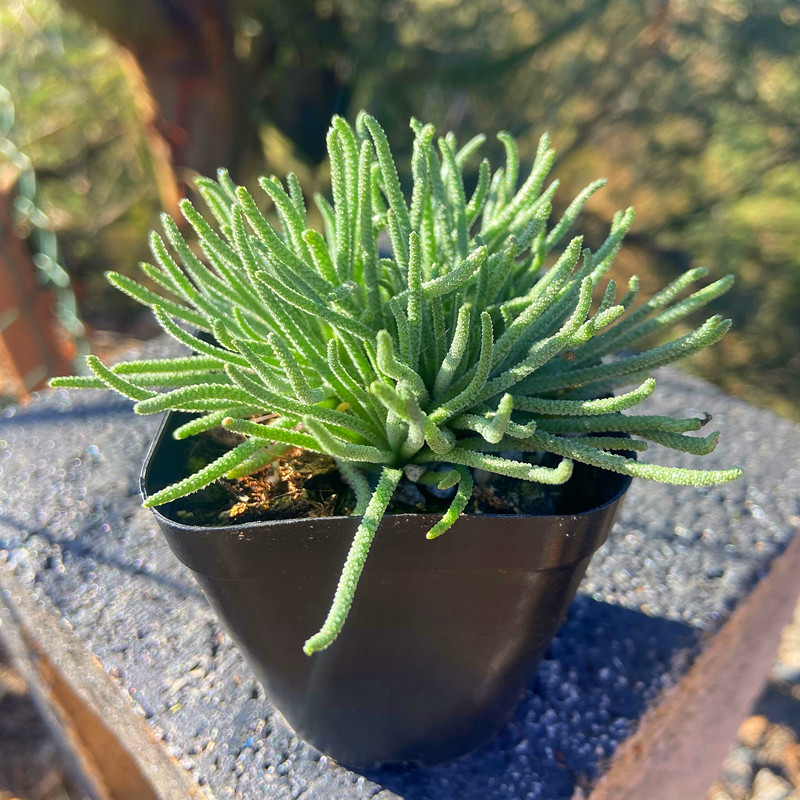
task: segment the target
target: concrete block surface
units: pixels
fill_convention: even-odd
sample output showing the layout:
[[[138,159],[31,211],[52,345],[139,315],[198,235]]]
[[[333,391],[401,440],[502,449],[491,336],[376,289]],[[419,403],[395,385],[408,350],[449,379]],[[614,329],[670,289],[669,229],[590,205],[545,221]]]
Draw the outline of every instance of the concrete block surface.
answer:
[[[187,570],[172,556],[149,511],[141,509],[137,481],[144,453],[159,420],[131,414],[130,403],[109,393],[56,391],[40,394],[29,406],[0,411],[0,583],[7,608],[0,607],[0,632],[25,629],[19,657],[48,644],[26,628],[26,608],[35,606],[66,637],[59,647],[84,649],[128,713],[148,732],[135,748],[159,747],[188,784],[216,798],[405,798],[409,800],[501,800],[626,796],[620,793],[598,794],[617,768],[632,774],[650,752],[645,741],[638,757],[624,747],[679,690],[771,567],[777,576],[781,554],[800,560],[789,546],[800,523],[800,428],[730,397],[708,384],[668,368],[655,374],[659,385],[647,411],[688,415],[711,411],[723,438],[716,452],[702,459],[653,447],[643,458],[673,465],[719,468],[739,463],[746,475],[728,486],[692,489],[635,481],[611,538],[597,554],[569,614],[511,723],[486,747],[451,764],[429,769],[355,775],[295,738],[272,707],[245,662],[217,622]],[[780,629],[783,598],[795,583],[783,576],[779,594],[763,589],[744,629],[763,631],[758,650],[768,648],[771,626]],[[752,633],[729,639],[730,658],[745,659]],[[150,344],[148,357],[164,354],[165,342]],[[713,780],[729,744],[727,740],[705,786]],[[708,669],[724,671],[725,650]],[[747,702],[744,684],[738,701],[729,693],[731,707]],[[79,691],[85,675],[65,674]],[[771,602],[777,605],[766,621],[758,615]],[[765,676],[775,648],[766,654]]]

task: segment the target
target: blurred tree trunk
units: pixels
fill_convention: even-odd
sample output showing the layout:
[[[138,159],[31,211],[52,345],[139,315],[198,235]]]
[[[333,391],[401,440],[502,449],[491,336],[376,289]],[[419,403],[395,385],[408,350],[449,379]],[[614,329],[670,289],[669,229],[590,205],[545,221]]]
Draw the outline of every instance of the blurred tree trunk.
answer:
[[[136,62],[127,67],[149,137],[162,203],[172,211],[178,194],[194,172],[213,176],[217,167],[226,166],[235,172],[238,165],[235,132],[240,110],[236,60],[234,53],[233,3],[222,0],[64,0],[71,6],[92,20],[131,53]],[[175,171],[173,176],[165,175],[170,158]]]

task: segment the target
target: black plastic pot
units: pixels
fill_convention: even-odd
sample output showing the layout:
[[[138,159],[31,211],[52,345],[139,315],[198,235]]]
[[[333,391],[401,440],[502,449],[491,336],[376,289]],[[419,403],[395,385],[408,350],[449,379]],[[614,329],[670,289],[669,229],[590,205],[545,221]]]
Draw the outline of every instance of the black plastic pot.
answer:
[[[553,516],[462,516],[451,530],[432,542],[424,536],[438,517],[415,513],[386,517],[378,530],[345,628],[332,647],[309,658],[301,651],[304,640],[318,629],[329,607],[343,563],[358,524],[357,517],[336,517],[275,521],[219,527],[189,526],[170,518],[169,505],[154,514],[176,556],[191,569],[216,613],[251,665],[273,703],[299,735],[340,762],[355,768],[402,762],[426,766],[456,758],[481,745],[509,720],[572,600],[594,552],[608,536],[631,479],[576,464],[572,512]],[[165,419],[145,461],[140,484],[145,497],[180,477],[181,445],[170,434],[188,416],[170,413]]]

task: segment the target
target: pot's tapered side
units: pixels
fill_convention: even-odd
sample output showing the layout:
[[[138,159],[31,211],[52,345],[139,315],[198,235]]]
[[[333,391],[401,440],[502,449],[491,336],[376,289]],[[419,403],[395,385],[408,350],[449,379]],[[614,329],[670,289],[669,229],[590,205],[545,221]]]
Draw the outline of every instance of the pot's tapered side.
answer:
[[[593,554],[607,537],[630,479],[580,466],[572,480],[591,481],[603,502],[582,513],[553,516],[463,516],[447,534],[430,542],[424,536],[438,517],[418,514],[385,517],[377,533],[345,628],[331,648],[307,658],[301,645],[323,622],[359,519],[342,517],[267,522],[214,528],[183,525],[156,511],[156,517],[177,557],[193,570],[210,603],[258,675],[272,701],[300,736],[348,766],[362,767],[403,761],[426,765],[453,759],[479,746],[509,719],[571,602]],[[145,495],[164,484],[164,465],[175,461],[171,431],[182,420],[166,419],[145,464],[141,483]]]

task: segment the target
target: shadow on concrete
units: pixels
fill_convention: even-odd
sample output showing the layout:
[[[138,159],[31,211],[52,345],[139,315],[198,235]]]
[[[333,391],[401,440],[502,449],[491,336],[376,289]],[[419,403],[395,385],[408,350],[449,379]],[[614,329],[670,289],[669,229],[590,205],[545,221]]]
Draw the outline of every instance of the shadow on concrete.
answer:
[[[102,533],[91,528],[81,528],[71,537],[55,535],[44,527],[31,530],[31,526],[20,520],[5,514],[0,518],[1,522],[24,534],[24,540],[36,535],[47,544],[50,554],[44,556],[35,576],[36,583],[47,583],[50,577],[55,577],[60,561],[75,562],[79,572],[84,572],[94,564],[109,567],[127,575],[142,578],[172,591],[180,598],[189,597],[205,602],[205,598],[193,582],[186,582],[148,568],[134,560],[127,561],[122,557],[110,553],[104,548],[107,544]],[[11,549],[16,545],[0,537],[0,549]],[[52,551],[59,551],[60,558],[56,557]],[[101,519],[111,518],[102,513]]]
[[[97,549],[82,539],[72,540],[60,540],[60,547],[66,557],[74,559],[84,559],[119,571],[123,573],[155,583],[172,591],[181,598],[188,597],[205,601],[204,597],[198,588],[192,583],[188,583],[180,580],[140,566],[134,561],[127,561]]]
[[[568,800],[587,791],[603,771],[618,744],[632,732],[655,697],[668,685],[699,648],[700,632],[688,625],[578,596],[512,721],[487,746],[450,764],[429,768],[381,769],[368,772],[367,777],[408,800],[486,800],[493,798]]]
[[[752,709],[752,715],[764,715],[771,723],[781,725],[790,728],[799,739],[800,737],[800,700],[792,693],[792,687],[773,680],[766,687]]]
[[[4,509],[0,515],[0,525],[4,524],[18,531],[27,532],[29,531],[29,526],[21,520],[10,514]],[[0,549],[6,549],[9,545],[4,539],[0,538]]]
[[[127,415],[132,414],[133,402],[124,398],[109,400],[107,396],[102,401],[91,403],[84,402],[78,403],[72,403],[62,408],[45,406],[41,407],[34,405],[15,408],[13,415],[0,414],[0,427],[12,427],[28,425],[35,425],[58,422],[84,420],[110,416]]]

